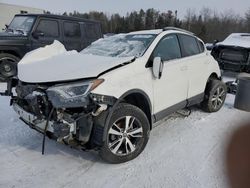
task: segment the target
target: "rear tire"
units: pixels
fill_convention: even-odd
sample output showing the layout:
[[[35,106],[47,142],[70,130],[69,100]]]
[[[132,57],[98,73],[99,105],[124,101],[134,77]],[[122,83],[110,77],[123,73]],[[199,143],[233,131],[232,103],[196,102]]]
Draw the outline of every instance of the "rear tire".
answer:
[[[212,113],[215,112],[219,111],[222,107],[225,101],[227,92],[227,87],[222,81],[218,80],[211,80],[208,84],[205,93],[205,98],[203,102],[201,104],[202,109],[206,112]]]
[[[6,82],[10,76],[7,76],[14,71],[16,72],[17,67],[17,63],[21,60],[19,58],[11,54],[7,53],[1,53],[0,56],[0,82]],[[7,61],[8,63],[9,61],[10,65],[9,70],[6,72],[4,67]]]
[[[106,161],[114,164],[123,163],[131,160],[137,157],[144,149],[149,139],[150,127],[149,121],[143,111],[137,107],[126,103],[120,103],[112,115],[106,132],[105,133],[106,137],[103,145],[100,151],[100,156]]]

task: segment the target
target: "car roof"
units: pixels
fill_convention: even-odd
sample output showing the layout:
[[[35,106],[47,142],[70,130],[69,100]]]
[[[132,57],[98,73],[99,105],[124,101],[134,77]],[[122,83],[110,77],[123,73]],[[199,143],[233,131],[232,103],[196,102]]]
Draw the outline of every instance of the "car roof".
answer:
[[[196,35],[190,32],[179,28],[171,27],[167,27],[163,29],[146,30],[131,32],[127,34],[143,34],[141,35],[147,34],[158,35],[163,32],[167,34],[168,33],[177,33],[191,35],[195,36]]]
[[[162,31],[163,33],[163,29],[157,29],[153,30],[144,30],[132,32],[128,33],[131,34],[142,34],[142,35],[146,34],[150,34],[157,35],[161,33]]]
[[[39,17],[50,18],[54,19],[67,20],[81,22],[86,22],[99,23],[100,25],[100,22],[98,21],[87,19],[75,17],[69,16],[58,15],[48,14],[17,14],[14,16],[32,16]]]

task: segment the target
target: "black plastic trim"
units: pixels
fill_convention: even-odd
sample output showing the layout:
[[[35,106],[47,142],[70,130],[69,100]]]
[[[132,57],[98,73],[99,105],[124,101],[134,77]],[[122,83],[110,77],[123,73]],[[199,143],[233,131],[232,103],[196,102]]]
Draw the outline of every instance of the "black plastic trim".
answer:
[[[189,107],[193,105],[198,104],[204,100],[204,93],[200,93],[202,94],[199,94],[195,96],[181,102],[165,109],[153,115],[154,117],[154,123],[155,123],[163,119],[169,115],[173,113],[186,107]]]
[[[163,119],[169,115],[177,111],[186,107],[187,105],[187,100],[186,100],[184,101],[183,101],[170,107],[163,110],[159,112],[154,115],[155,122],[153,123],[155,123]]]
[[[206,94],[202,93],[197,95],[193,97],[192,96],[189,100],[188,98],[188,104],[187,105],[188,107],[193,105],[198,104],[204,100],[205,95]]]

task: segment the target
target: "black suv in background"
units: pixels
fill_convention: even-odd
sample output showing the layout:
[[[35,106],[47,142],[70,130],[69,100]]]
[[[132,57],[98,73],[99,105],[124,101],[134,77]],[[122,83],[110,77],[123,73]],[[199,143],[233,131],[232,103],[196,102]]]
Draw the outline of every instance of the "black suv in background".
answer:
[[[11,77],[16,71],[16,63],[28,52],[38,48],[47,45],[52,44],[54,40],[57,40],[64,44],[65,48],[68,50],[75,50],[80,51],[98,39],[103,37],[101,26],[100,22],[78,18],[72,17],[54,15],[44,14],[17,14],[13,19],[9,26],[6,26],[6,30],[0,34],[0,81],[6,81],[8,77]]]

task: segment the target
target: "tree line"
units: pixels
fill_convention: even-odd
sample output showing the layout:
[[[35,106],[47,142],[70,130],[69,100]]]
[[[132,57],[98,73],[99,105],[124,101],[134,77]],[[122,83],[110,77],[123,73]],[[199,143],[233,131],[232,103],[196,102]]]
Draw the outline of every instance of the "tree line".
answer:
[[[93,11],[86,13],[81,13],[76,11],[68,13],[66,11],[63,15],[69,16],[73,16],[87,19],[91,19],[99,21],[102,23],[102,29],[104,33],[125,33],[138,30],[159,29],[166,27],[171,26],[182,28],[190,31],[194,33],[206,42],[212,42],[216,39],[220,41],[225,39],[230,33],[239,32],[250,32],[250,8],[245,14],[245,16],[241,16],[237,14],[230,10],[220,13],[209,8],[202,8],[198,13],[193,9],[188,9],[183,19],[178,18],[178,12],[169,10],[165,12],[161,12],[155,9],[151,8],[151,9],[135,11],[128,13],[124,16],[117,13],[109,15],[103,12]]]

